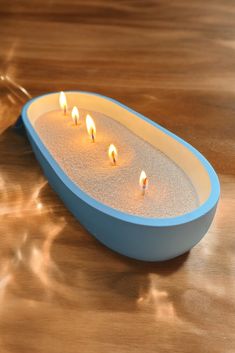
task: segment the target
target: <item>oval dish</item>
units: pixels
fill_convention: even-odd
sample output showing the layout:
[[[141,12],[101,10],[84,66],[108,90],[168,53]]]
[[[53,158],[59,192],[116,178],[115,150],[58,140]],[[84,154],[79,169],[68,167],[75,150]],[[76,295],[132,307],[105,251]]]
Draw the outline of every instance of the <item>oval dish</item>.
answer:
[[[72,91],[67,93],[71,106],[78,102],[82,108],[100,112],[118,121],[140,137],[159,149],[184,170],[197,191],[200,205],[194,211],[180,216],[168,218],[146,218],[125,213],[110,207],[94,199],[84,192],[70,179],[45,146],[34,127],[34,123],[38,117],[46,112],[57,109],[59,93],[53,93],[37,97],[27,102],[22,111],[22,119],[34,152],[50,184],[73,214],[88,231],[103,244],[115,251],[131,258],[150,261],[160,261],[173,258],[190,250],[206,233],[213,219],[218,201],[220,192],[219,180],[214,170],[207,160],[194,148],[183,140],[159,125],[115,100],[95,93]]]

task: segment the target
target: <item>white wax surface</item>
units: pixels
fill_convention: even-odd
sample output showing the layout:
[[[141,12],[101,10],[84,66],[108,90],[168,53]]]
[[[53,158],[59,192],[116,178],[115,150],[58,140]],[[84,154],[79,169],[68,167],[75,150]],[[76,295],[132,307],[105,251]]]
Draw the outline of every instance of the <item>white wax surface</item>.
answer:
[[[199,204],[197,193],[184,171],[179,167],[164,154],[148,143],[140,138],[118,122],[97,112],[80,110],[80,124],[75,127],[70,115],[64,116],[61,111],[50,112],[39,117],[35,123],[35,129],[47,148],[65,172],[77,186],[95,199],[111,207],[127,213],[144,217],[173,217],[187,213],[195,209]],[[87,134],[85,119],[87,112],[91,115],[95,122],[97,131],[96,142],[92,143]],[[117,166],[112,166],[107,154],[108,148],[112,142],[118,150],[118,159]],[[139,178],[142,168],[146,173],[149,179],[149,187],[143,197],[139,184]]]

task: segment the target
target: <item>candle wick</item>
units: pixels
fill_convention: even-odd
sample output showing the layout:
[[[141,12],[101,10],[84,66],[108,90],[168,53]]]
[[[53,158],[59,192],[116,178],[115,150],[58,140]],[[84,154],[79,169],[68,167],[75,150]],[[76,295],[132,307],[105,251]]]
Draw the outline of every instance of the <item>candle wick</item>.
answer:
[[[147,178],[148,177],[144,178],[143,182],[142,193],[142,194],[144,197],[145,193],[147,185]]]
[[[66,106],[64,106],[64,115],[66,115]]]
[[[114,165],[116,165],[116,160],[115,155],[113,150],[112,152],[112,156]]]
[[[94,131],[92,127],[91,133],[92,137],[92,141],[95,142]]]

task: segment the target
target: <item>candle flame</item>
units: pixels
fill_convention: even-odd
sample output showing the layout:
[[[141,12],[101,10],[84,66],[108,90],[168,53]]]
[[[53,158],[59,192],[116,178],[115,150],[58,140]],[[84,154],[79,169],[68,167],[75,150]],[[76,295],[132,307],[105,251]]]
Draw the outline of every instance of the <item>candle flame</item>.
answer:
[[[109,146],[108,155],[112,164],[115,165],[116,165],[117,161],[118,155],[116,147],[112,144]]]
[[[148,186],[148,179],[144,170],[142,170],[140,175],[139,182],[140,186],[142,190],[142,194],[144,195],[146,190],[147,190]]]
[[[87,130],[89,135],[92,139],[93,142],[95,142],[96,128],[95,124],[92,118],[88,113],[86,117],[86,122]]]
[[[60,106],[64,113],[65,116],[67,112],[67,101],[66,96],[64,92],[60,92],[59,101]]]
[[[77,125],[79,120],[79,112],[77,107],[75,105],[72,110],[72,113],[71,113],[74,124]]]

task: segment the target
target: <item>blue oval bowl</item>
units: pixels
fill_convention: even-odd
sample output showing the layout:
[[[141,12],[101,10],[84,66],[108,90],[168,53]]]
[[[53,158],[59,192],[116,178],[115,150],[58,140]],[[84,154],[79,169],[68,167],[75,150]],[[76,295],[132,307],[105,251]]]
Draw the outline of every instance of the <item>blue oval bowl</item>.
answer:
[[[95,93],[75,91],[70,91],[66,93],[71,106],[78,104],[82,108],[100,112],[117,120],[142,138],[158,148],[182,168],[191,180],[199,196],[200,204],[193,212],[170,218],[149,218],[131,215],[110,207],[94,199],[81,190],[66,174],[45,146],[34,127],[34,122],[39,116],[48,111],[58,109],[59,93],[52,93],[34,98],[26,103],[22,110],[22,118],[33,150],[50,184],[63,201],[66,206],[87,230],[102,243],[116,252],[132,258],[149,261],[160,261],[173,258],[190,250],[206,233],[214,217],[220,193],[220,187],[218,177],[209,162],[192,146],[177,136],[149,119],[118,102],[110,98]]]

